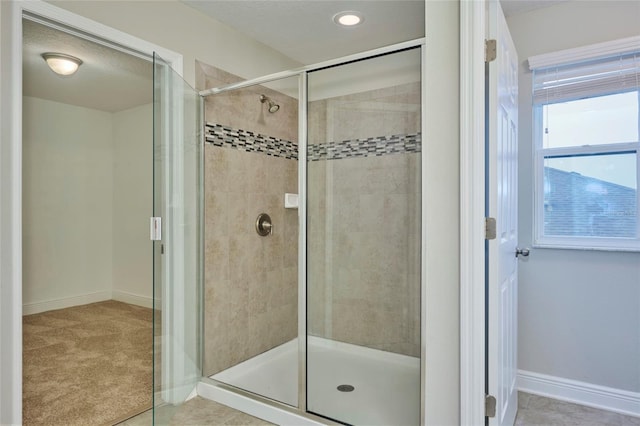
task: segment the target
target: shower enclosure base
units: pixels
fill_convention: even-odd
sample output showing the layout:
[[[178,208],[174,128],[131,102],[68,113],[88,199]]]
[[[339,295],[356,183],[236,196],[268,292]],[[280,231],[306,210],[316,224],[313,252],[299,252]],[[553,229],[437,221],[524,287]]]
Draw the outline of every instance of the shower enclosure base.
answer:
[[[285,426],[322,426],[326,424],[322,422],[314,420],[297,413],[293,408],[287,409],[277,406],[271,405],[240,393],[204,381],[200,381],[197,386],[197,392],[199,396],[219,403],[253,416],[278,425]]]
[[[383,425],[419,425],[420,407],[419,358],[411,357],[311,336],[308,339],[307,362],[308,375],[307,388],[307,407],[309,412],[352,424]],[[298,343],[295,339],[212,376],[214,380],[297,407],[298,377]],[[242,406],[252,399],[238,395],[244,402],[234,401],[233,405],[214,397],[217,401],[254,415]],[[346,391],[337,390],[339,386]],[[233,396],[232,391],[225,391]]]

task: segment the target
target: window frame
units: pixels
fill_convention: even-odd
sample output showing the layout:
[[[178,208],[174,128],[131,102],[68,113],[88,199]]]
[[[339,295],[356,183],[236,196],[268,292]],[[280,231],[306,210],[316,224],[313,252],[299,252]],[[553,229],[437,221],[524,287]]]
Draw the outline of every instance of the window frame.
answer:
[[[533,246],[537,248],[618,251],[640,252],[640,89],[634,91],[638,94],[639,115],[638,120],[639,132],[639,140],[634,142],[577,146],[554,148],[543,148],[543,110],[544,104],[533,104],[533,140],[534,176],[534,207]],[[583,236],[548,236],[544,234],[544,220],[545,216],[544,201],[544,158],[572,155],[590,155],[620,153],[628,153],[635,151],[636,159],[636,237],[605,237]]]

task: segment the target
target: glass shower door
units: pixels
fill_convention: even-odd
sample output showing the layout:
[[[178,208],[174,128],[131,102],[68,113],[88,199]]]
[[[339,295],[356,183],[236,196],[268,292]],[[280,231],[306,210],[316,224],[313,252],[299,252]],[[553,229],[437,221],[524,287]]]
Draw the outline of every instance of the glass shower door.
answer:
[[[201,164],[202,98],[161,58],[154,54],[153,159],[154,202],[154,218],[161,218],[161,222],[152,221],[155,238],[153,251],[154,269],[154,333],[153,410],[154,424],[169,424],[184,402],[194,390],[201,377],[200,344],[201,318],[201,209],[202,168]]]
[[[213,380],[292,406],[298,406],[298,211],[296,205],[286,205],[285,194],[298,194],[298,139],[299,129],[297,92],[300,84],[298,75],[260,84],[220,91],[206,99],[205,108],[206,121],[204,150],[205,164],[204,188],[205,208],[204,299],[203,374]],[[207,78],[215,79],[213,67],[207,67],[210,73]],[[260,223],[270,223],[267,230]]]
[[[420,47],[409,50],[315,71],[308,73],[307,229],[307,410],[330,419],[357,425],[418,425],[420,420],[420,356],[421,144],[421,63]]]

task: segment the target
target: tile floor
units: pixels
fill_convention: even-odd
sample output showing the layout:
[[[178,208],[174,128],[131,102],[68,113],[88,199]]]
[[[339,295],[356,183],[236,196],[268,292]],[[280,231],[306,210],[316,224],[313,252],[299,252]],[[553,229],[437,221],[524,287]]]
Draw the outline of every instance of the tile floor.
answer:
[[[569,426],[640,426],[640,418],[628,416],[608,411],[601,410],[530,394],[519,392],[519,404],[518,414],[516,419],[515,426],[553,426],[558,425]]]
[[[620,414],[520,392],[519,397],[519,408],[515,426],[640,426],[640,418]],[[266,426],[272,424],[248,415],[212,401],[197,396],[176,410],[160,410],[158,424],[212,426],[230,425],[243,426]],[[123,426],[151,426],[151,412],[149,411],[119,424]]]
[[[267,426],[272,424],[215,402],[199,397],[195,397],[175,410],[169,407],[162,407],[156,411],[156,424],[183,426],[221,426],[225,425],[246,426]],[[152,423],[152,415],[151,410],[119,424],[121,426],[150,426]]]

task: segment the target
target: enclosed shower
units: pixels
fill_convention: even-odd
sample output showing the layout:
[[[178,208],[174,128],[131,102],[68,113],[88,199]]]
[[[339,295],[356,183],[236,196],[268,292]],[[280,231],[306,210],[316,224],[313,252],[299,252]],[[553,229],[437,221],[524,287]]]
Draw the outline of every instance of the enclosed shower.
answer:
[[[192,291],[197,312],[184,312],[198,332],[196,351],[184,357],[195,360],[188,371],[201,371],[197,392],[253,414],[251,400],[264,409],[292,413],[317,424],[327,421],[358,425],[419,425],[422,414],[422,286],[422,94],[421,72],[423,39],[248,81],[206,64],[198,64],[200,95],[204,100],[202,145],[188,152],[204,188],[199,200],[203,208],[193,235],[201,239],[202,286]],[[171,374],[156,372],[158,394],[166,401],[181,399],[166,390]],[[171,349],[157,350],[157,365],[172,357]],[[172,334],[164,322],[156,324],[163,340]]]

